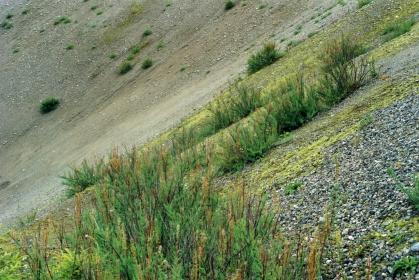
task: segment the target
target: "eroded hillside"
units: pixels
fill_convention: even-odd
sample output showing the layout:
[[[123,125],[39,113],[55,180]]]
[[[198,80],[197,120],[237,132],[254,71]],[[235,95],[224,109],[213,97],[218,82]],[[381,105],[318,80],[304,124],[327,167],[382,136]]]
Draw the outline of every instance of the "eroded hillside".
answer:
[[[76,143],[57,142],[56,149],[67,163],[66,150],[70,148],[73,162],[90,159],[66,175],[67,194],[76,199],[65,201],[45,218],[30,216],[0,244],[0,261],[14,259],[16,266],[8,265],[1,273],[18,277],[118,279],[413,279],[418,276],[418,136],[418,76],[419,36],[417,20],[419,9],[417,1],[374,1],[315,3],[265,3],[241,1],[226,12],[221,1],[206,24],[192,33],[186,31],[173,37],[191,36],[187,44],[183,41],[161,61],[145,51],[156,63],[149,69],[141,69],[142,51],[131,60],[138,63],[126,76],[118,77],[113,70],[104,70],[101,85],[106,86],[109,78],[126,79],[126,85],[102,102],[97,115],[88,110],[68,133],[87,131]],[[264,48],[273,53],[277,62],[251,75],[244,73],[246,61],[254,50],[267,41],[277,42]],[[126,150],[115,148],[103,159],[92,160],[89,154],[109,151],[112,144],[138,144],[157,133],[161,133],[143,146]],[[134,109],[145,87],[158,91],[147,109]],[[137,34],[140,41],[153,38],[156,28],[149,24]],[[173,71],[174,64],[194,53],[193,61]],[[224,87],[223,91],[205,106],[190,114],[193,107],[207,103],[216,92]],[[178,3],[160,4],[163,16]],[[85,129],[90,122],[110,126],[105,128]],[[118,112],[113,121],[106,120],[107,112]],[[4,194],[17,194],[16,189],[6,186]],[[228,30],[237,29],[231,35],[220,32],[221,25]],[[229,87],[226,83],[240,74],[241,78]],[[117,24],[104,32],[119,30],[123,26]],[[47,171],[62,175],[63,167]],[[221,48],[210,44],[227,41]],[[208,10],[216,4],[202,3]],[[159,50],[162,44],[160,39],[154,42]],[[334,22],[338,13],[347,15]],[[134,54],[128,47],[125,55]],[[204,72],[211,60],[214,64]],[[315,5],[327,5],[324,10]]]

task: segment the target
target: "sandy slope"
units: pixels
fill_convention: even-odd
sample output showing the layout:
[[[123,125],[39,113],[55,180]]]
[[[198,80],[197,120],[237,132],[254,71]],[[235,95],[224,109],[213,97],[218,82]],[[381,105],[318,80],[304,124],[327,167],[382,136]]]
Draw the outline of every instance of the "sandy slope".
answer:
[[[0,30],[0,223],[9,224],[33,209],[46,209],[62,197],[63,190],[58,175],[63,174],[70,165],[77,164],[83,159],[105,154],[114,146],[139,144],[179,122],[180,119],[205,103],[243,71],[247,57],[265,41],[287,39],[280,44],[284,48],[290,40],[298,40],[307,37],[308,33],[332,22],[354,7],[354,1],[350,1],[346,6],[334,5],[337,1],[275,1],[244,1],[229,13],[223,10],[223,0],[205,1],[182,0],[174,1],[167,8],[164,1],[147,0],[142,2],[143,12],[122,28],[117,24],[127,18],[132,2],[128,0],[87,1],[33,0],[12,8],[0,2],[0,20],[9,12],[15,15],[12,19],[14,26],[11,30]],[[117,66],[127,57],[130,47],[135,44],[146,45],[134,61],[136,65],[133,71],[122,77],[114,73]],[[57,111],[45,116],[37,112],[39,101],[47,96],[55,96],[61,99],[62,105]],[[332,15],[316,23],[311,18],[332,6]],[[145,57],[152,57],[156,64],[146,72],[139,66]],[[72,24],[54,26],[53,22],[60,15],[70,16]],[[149,27],[154,33],[146,38],[142,38],[142,32]],[[115,61],[108,58],[111,52],[119,55]],[[64,48],[69,44],[74,44],[75,48],[69,51]],[[163,42],[165,47],[157,51],[158,42]],[[302,24],[302,30],[298,35],[293,32]],[[28,15],[20,15],[24,9],[29,9]],[[90,7],[98,5],[93,12]]]

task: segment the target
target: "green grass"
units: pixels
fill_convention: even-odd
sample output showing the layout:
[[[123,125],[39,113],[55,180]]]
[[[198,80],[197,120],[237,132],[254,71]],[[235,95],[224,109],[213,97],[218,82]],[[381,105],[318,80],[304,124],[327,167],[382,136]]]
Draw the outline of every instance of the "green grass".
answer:
[[[415,23],[415,20],[416,19],[412,18],[400,23],[395,23],[388,25],[385,29],[382,34],[384,38],[384,41],[389,41],[406,33],[410,31],[412,27]]]
[[[41,102],[41,104],[39,110],[42,114],[46,114],[53,111],[57,109],[60,103],[60,102],[57,98],[51,97],[49,97]]]
[[[71,23],[71,19],[69,17],[65,16],[60,16],[62,17],[58,17],[54,22],[54,25],[64,24],[68,24]]]
[[[14,15],[9,13],[6,15],[6,19],[11,19],[15,16]]]
[[[357,5],[358,3],[358,8],[361,8],[371,3],[373,1],[371,0],[358,0]]]
[[[67,45],[65,49],[68,50],[73,50],[74,49],[74,45],[72,44],[68,44],[70,45]]]
[[[67,175],[62,177],[64,186],[67,186],[67,197],[71,197],[78,193],[83,191],[87,188],[93,186],[98,183],[101,178],[102,178],[101,174],[102,162],[96,163],[94,167],[89,166],[87,162],[83,161],[80,167],[74,169],[71,173]]]
[[[144,60],[141,66],[144,70],[149,68],[153,66],[153,63],[152,59],[148,58],[145,60]]]
[[[296,193],[301,186],[302,188],[302,183],[300,182],[293,182],[295,183],[291,183],[287,185],[284,189],[284,193],[287,195],[292,195]]]
[[[145,29],[142,35],[144,37],[146,37],[152,35],[153,31],[152,33],[152,30],[148,29]]]
[[[109,58],[113,60],[113,59],[117,58],[117,55],[114,53],[113,53],[109,55]]]
[[[231,0],[229,0],[225,2],[224,8],[226,11],[230,10],[235,7],[235,1]]]
[[[127,73],[133,69],[133,65],[130,62],[126,61],[124,62],[120,65],[118,69],[118,73],[121,75],[123,75]]]
[[[261,50],[254,54],[250,57],[247,63],[247,70],[248,74],[252,74],[274,63],[275,62],[285,54],[283,53],[282,53],[276,49],[276,45],[273,43],[268,43],[264,45],[264,46]]]
[[[133,55],[138,54],[140,51],[141,50],[139,46],[134,46],[133,48],[132,46],[131,52]]]
[[[394,276],[401,275],[404,273],[414,274],[416,270],[416,268],[419,264],[419,258],[415,256],[405,256],[399,260],[394,263],[393,268],[393,274]]]
[[[24,15],[26,15],[30,12],[28,11],[30,10],[27,9],[23,10],[21,14]]]

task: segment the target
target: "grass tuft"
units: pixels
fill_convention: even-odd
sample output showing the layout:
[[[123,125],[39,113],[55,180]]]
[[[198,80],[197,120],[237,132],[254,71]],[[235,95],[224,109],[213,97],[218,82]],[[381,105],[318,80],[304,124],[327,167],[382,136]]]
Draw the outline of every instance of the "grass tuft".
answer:
[[[149,68],[153,66],[153,63],[152,59],[148,58],[145,60],[144,60],[141,66],[144,70]]]
[[[118,69],[118,73],[121,75],[123,75],[127,73],[133,69],[133,65],[130,62],[126,61],[124,62],[120,65]]]
[[[225,2],[225,7],[223,8],[227,11],[230,10],[235,7],[235,2],[233,0],[229,0]]]
[[[252,55],[249,59],[247,65],[247,71],[250,75],[258,71],[267,66],[272,64],[278,60],[280,58],[284,56],[284,53],[282,53],[276,49],[276,47],[275,43],[266,43],[263,48],[255,54]]]
[[[42,101],[40,107],[40,111],[42,114],[46,114],[53,111],[58,108],[59,104],[60,104],[59,100],[53,97],[51,97]]]

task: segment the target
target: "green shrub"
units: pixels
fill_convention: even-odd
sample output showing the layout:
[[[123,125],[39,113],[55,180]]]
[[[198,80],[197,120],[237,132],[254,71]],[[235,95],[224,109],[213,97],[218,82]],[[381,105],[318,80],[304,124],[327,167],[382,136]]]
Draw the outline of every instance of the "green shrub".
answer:
[[[134,59],[134,55],[133,54],[129,54],[127,57],[127,61],[130,61]]]
[[[415,20],[416,19],[412,18],[400,23],[395,23],[388,26],[387,26],[383,32],[384,37],[384,41],[389,41],[410,31],[412,27],[415,23]]]
[[[345,97],[367,83],[372,77],[376,75],[375,65],[373,61],[368,61],[366,57],[356,58],[367,51],[365,48],[351,39],[346,37],[341,37],[340,39],[336,39],[329,43],[320,57],[322,64],[322,77],[321,82],[324,86],[322,90],[324,96],[328,101],[328,103],[333,104]]]
[[[126,61],[124,62],[119,66],[118,73],[121,75],[123,75],[127,73],[133,69],[133,65],[130,62]]]
[[[358,0],[358,8],[362,8],[362,7],[367,5],[371,3],[373,1],[371,0]]]
[[[395,276],[400,275],[407,272],[412,274],[416,272],[416,268],[419,264],[419,258],[414,256],[406,256],[395,262],[393,266],[393,275]]]
[[[0,27],[7,30],[12,28],[13,27],[13,23],[12,23],[9,21],[6,20],[4,21],[0,24]]]
[[[12,248],[15,250],[5,250],[0,243],[0,279],[5,280],[14,280],[27,279],[23,272],[24,270],[24,260],[22,256],[18,252],[17,248]],[[0,239],[0,242],[2,243],[6,241]]]
[[[247,73],[252,74],[267,66],[272,64],[284,55],[285,54],[280,52],[276,49],[276,45],[273,43],[268,43],[264,45],[264,47],[260,51],[250,57],[247,64]]]
[[[286,195],[292,195],[298,191],[298,190],[302,185],[302,183],[300,182],[294,182],[289,184],[285,187],[284,192]]]
[[[6,15],[6,19],[10,19],[13,18],[14,15],[9,13]]]
[[[139,46],[135,46],[133,47],[132,48],[131,53],[134,54],[134,55],[139,53],[140,51],[140,47]]]
[[[89,164],[84,160],[79,168],[73,169],[72,173],[62,177],[64,186],[67,186],[67,193],[68,197],[71,197],[78,193],[83,191],[87,188],[92,186],[98,183],[102,177],[102,167],[104,163],[100,162],[93,166],[89,166]]]
[[[148,58],[145,60],[144,60],[141,66],[144,70],[149,68],[152,67],[153,63],[152,59]]]
[[[235,2],[231,0],[229,0],[225,2],[225,7],[223,8],[227,11],[230,10],[235,7]]]
[[[59,100],[53,97],[51,97],[42,101],[40,107],[40,111],[42,114],[46,114],[52,111],[53,111],[59,106],[60,102]]]
[[[150,29],[146,29],[145,31],[144,29],[143,36],[144,37],[146,37],[152,35],[152,31]]]
[[[70,44],[66,46],[66,50],[70,50],[74,49],[74,45],[72,44]]]
[[[118,56],[117,55],[113,53],[109,55],[109,56],[110,59],[114,59]]]
[[[405,188],[405,191],[411,204],[414,206],[417,211],[419,211],[419,175],[416,175],[414,178],[414,186],[411,188]]]

